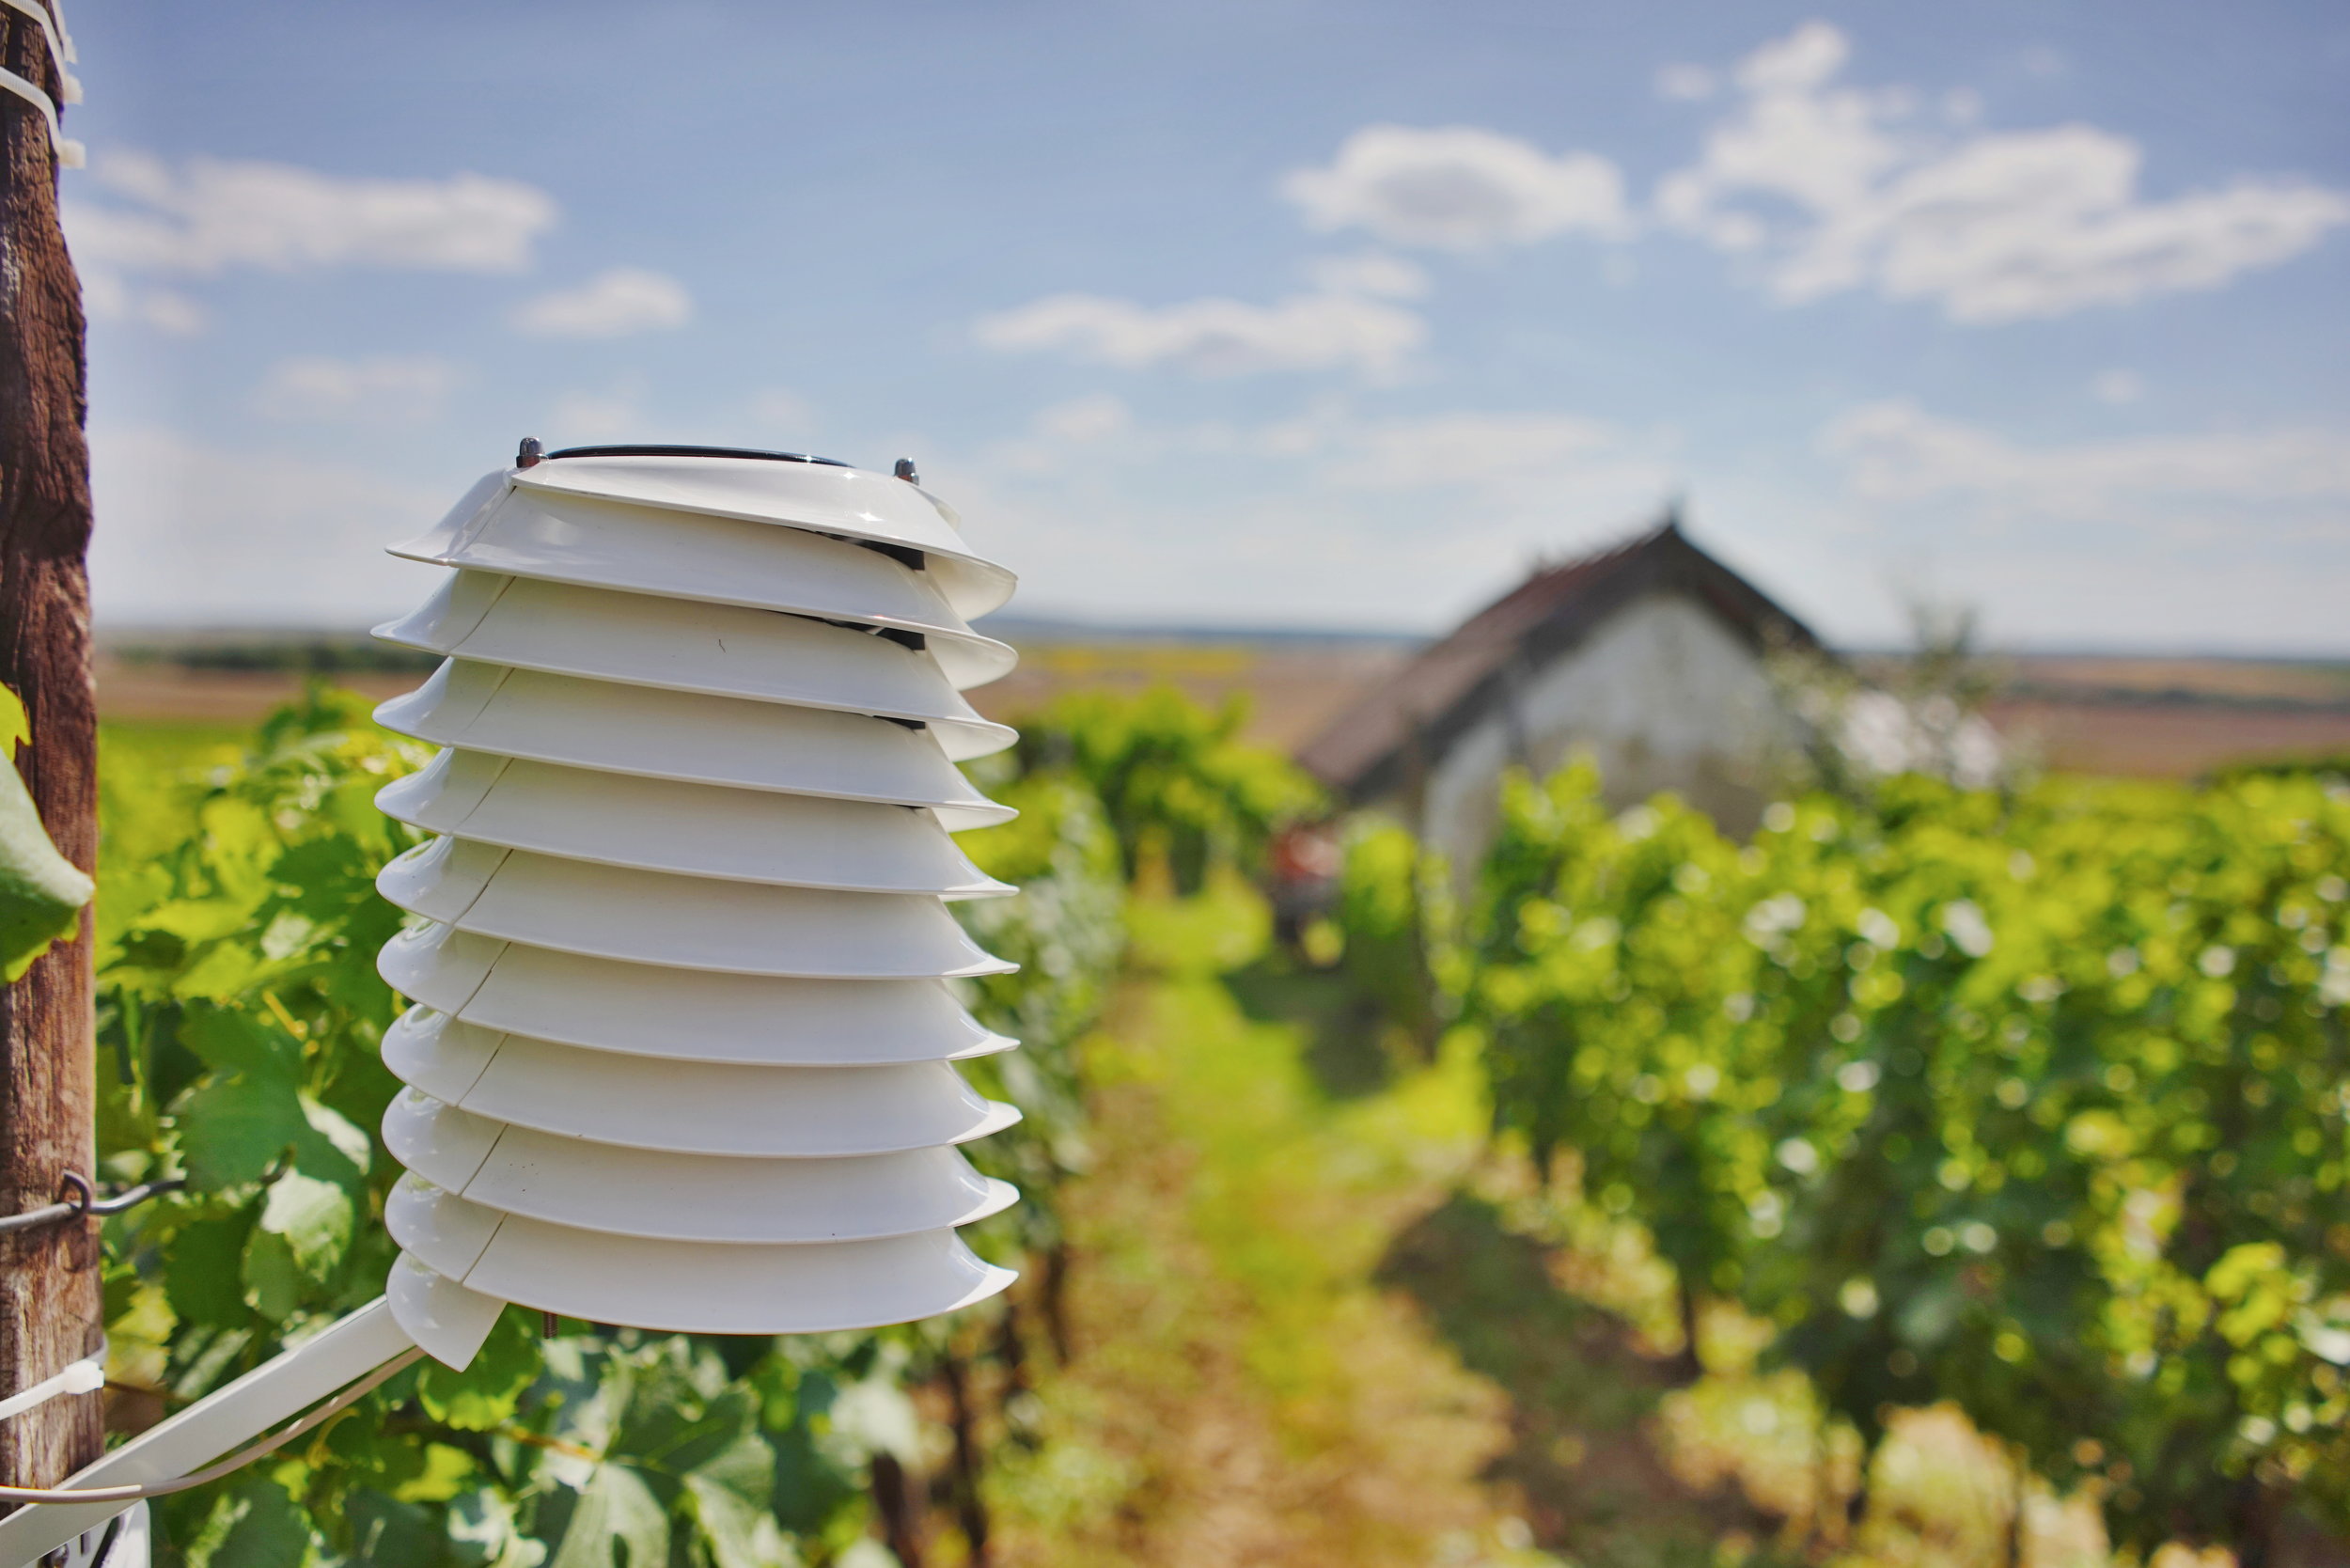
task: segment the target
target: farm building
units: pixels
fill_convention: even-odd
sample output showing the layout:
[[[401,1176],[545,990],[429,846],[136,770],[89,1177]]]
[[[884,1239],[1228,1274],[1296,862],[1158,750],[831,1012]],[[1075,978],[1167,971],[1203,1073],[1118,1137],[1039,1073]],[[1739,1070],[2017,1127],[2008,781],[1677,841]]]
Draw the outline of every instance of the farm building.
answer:
[[[1763,804],[1771,759],[1798,735],[1764,668],[1772,649],[1818,650],[1810,629],[1691,541],[1670,512],[1653,531],[1605,553],[1539,570],[1356,702],[1299,754],[1299,760],[1350,804],[1398,817],[1459,867],[1473,864],[1497,825],[1499,776],[1513,764],[1542,775],[1580,754],[1598,763],[1609,800],[1623,806],[1670,789],[1738,834],[1751,830]]]

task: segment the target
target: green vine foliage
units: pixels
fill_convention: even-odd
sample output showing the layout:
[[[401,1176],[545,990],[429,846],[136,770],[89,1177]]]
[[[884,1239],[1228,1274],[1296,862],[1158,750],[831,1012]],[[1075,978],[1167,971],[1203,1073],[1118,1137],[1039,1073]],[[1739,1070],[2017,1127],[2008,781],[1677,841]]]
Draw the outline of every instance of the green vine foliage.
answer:
[[[93,896],[92,879],[63,857],[50,838],[22,776],[9,763],[21,743],[30,740],[29,721],[17,693],[0,684],[0,984],[15,982],[56,942],[71,940],[80,929],[82,911]]]
[[[412,838],[373,809],[372,795],[429,754],[371,726],[357,698],[321,689],[266,723],[245,760],[193,783],[149,747],[110,750],[103,776],[105,835],[98,906],[103,1170],[116,1181],[184,1176],[186,1190],[106,1222],[106,1294],[116,1382],[147,1390],[149,1419],[201,1396],[379,1294],[395,1251],[381,1220],[396,1168],[374,1132],[396,1086],[376,1050],[400,1004],[372,965],[402,917],[372,892],[373,872]],[[246,1472],[161,1504],[164,1560],[195,1568],[279,1568],[361,1561],[381,1568],[722,1568],[890,1561],[872,1531],[870,1470],[883,1453],[915,1466],[921,1447],[908,1388],[928,1375],[953,1326],[778,1340],[596,1333],[572,1322],[542,1339],[537,1314],[511,1308],[466,1373],[430,1365],[404,1373],[317,1435]],[[1017,1266],[1057,1232],[1050,1210],[1058,1177],[1082,1159],[1083,1114],[1073,1049],[1104,1003],[1121,945],[1115,847],[1090,792],[1065,778],[1010,778],[1004,792],[1028,815],[971,845],[981,862],[1026,891],[966,910],[979,934],[1026,965],[1019,976],[986,981],[973,999],[992,1026],[1028,1037],[1028,1049],[988,1064],[1031,1121],[981,1155],[1026,1185],[1027,1203],[972,1237],[983,1252]]]
[[[2350,792],[2311,776],[2248,776],[2208,787],[2049,784],[2009,798],[1904,776],[1859,804],[1820,797],[1776,806],[1751,843],[1735,845],[1669,797],[1611,817],[1588,770],[1569,769],[1543,785],[1510,783],[1501,832],[1459,929],[1427,934],[1465,1018],[1481,1030],[1496,1121],[1538,1153],[1573,1149],[1590,1199],[1646,1224],[1690,1301],[1729,1297],[1779,1325],[1774,1355],[1808,1372],[1832,1409],[1874,1442],[1887,1408],[1952,1399],[2055,1482],[2099,1497],[2116,1542],[2142,1552],[2170,1538],[2245,1545],[2269,1540],[2292,1509],[2350,1529]],[[1410,857],[1386,854],[1389,878],[1409,874]]]
[[[1104,1010],[1124,948],[1122,864],[1099,798],[1083,782],[1058,771],[1009,779],[989,792],[1023,813],[1010,823],[962,836],[959,842],[994,875],[1025,888],[1018,899],[971,901],[956,910],[973,938],[988,950],[1022,966],[1016,974],[984,977],[970,983],[966,1003],[984,1026],[1023,1042],[1022,1050],[968,1063],[967,1075],[985,1092],[1023,1107],[1023,1122],[968,1151],[976,1165],[1020,1186],[1030,1200],[1003,1216],[1027,1255],[1048,1255],[1062,1245],[1053,1193],[1089,1164],[1079,1044]]]
[[[1198,892],[1213,863],[1231,863],[1250,872],[1272,831],[1320,808],[1320,791],[1284,757],[1237,739],[1247,711],[1238,696],[1213,712],[1163,685],[1132,696],[1110,692],[1073,691],[1024,718],[1019,760],[1029,771],[1060,771],[1087,785],[1103,804],[1129,881],[1153,853],[1165,855],[1177,892]]]
[[[1334,915],[1345,937],[1340,962],[1350,987],[1388,1021],[1401,1027],[1425,1056],[1433,1053],[1449,1013],[1449,996],[1435,975],[1443,954],[1431,947],[1431,936],[1450,926],[1451,890],[1443,866],[1433,856],[1424,855],[1409,833],[1391,823],[1366,818],[1352,825],[1346,839]]]

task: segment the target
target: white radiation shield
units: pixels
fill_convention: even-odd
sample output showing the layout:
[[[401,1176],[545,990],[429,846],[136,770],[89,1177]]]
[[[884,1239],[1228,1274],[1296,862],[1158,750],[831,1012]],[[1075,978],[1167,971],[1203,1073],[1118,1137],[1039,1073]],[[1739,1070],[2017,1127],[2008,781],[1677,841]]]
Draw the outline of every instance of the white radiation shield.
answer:
[[[383,870],[378,890],[415,919],[379,957],[384,979],[416,1004],[385,1036],[384,1060],[405,1086],[384,1117],[384,1145],[405,1168],[385,1216],[404,1257],[386,1294],[400,1326],[445,1361],[467,1360],[504,1303],[644,1329],[761,1334],[869,1327],[953,1309],[1001,1289],[1011,1276],[974,1255],[956,1231],[1015,1202],[1014,1189],[974,1169],[960,1149],[1016,1122],[1018,1111],[975,1093],[953,1064],[1012,1047],[962,1007],[952,983],[1010,968],[978,948],[948,911],[952,901],[1010,894],[955,847],[950,833],[1008,819],[954,765],[1012,744],[960,694],[1010,669],[1011,651],[967,624],[1010,595],[1011,574],[964,546],[950,510],[905,480],[818,462],[712,452],[593,449],[490,476],[406,555],[455,569],[431,602],[377,635],[446,659],[423,687],[379,709],[385,726],[445,748],[430,766],[380,792],[384,811],[435,835]]]
[[[889,893],[931,893],[949,899],[1000,896],[1012,890],[972,866],[931,810],[912,807],[750,792],[521,761],[472,752],[444,751],[430,765],[379,792],[378,807],[400,822],[467,841],[633,869],[811,887]]]
[[[1017,663],[1011,648],[973,632],[949,604],[934,572],[920,570],[872,544],[763,524],[592,498],[542,489],[509,489],[456,541],[435,535],[392,553],[430,563],[586,587],[783,612],[920,635],[958,689],[999,678]]]
[[[384,867],[378,889],[415,918],[377,957],[384,980],[416,1004],[385,1035],[383,1059],[403,1085],[383,1121],[384,1144],[404,1168],[384,1213],[400,1254],[379,1299],[129,1440],[69,1480],[78,1498],[25,1506],[0,1522],[0,1561],[32,1561],[102,1524],[145,1485],[180,1476],[319,1401],[318,1419],[423,1351],[456,1368],[470,1362],[507,1306],[658,1331],[763,1335],[863,1329],[954,1310],[1002,1291],[1014,1276],[976,1254],[959,1233],[1018,1200],[962,1152],[1020,1117],[972,1090],[954,1064],[1015,1047],[960,1005],[957,982],[1010,969],[967,938],[948,903],[1011,893],[957,850],[948,834],[1010,820],[955,767],[1013,743],[960,694],[1010,669],[1012,651],[967,623],[1010,598],[1012,574],[964,547],[952,510],[907,480],[816,460],[707,449],[594,447],[540,459],[529,442],[518,466],[484,477],[429,534],[394,553],[454,569],[439,594],[378,635],[445,657],[424,686],[377,710],[384,726],[445,748],[428,767],[379,792],[385,813],[437,836]]]
[[[1015,814],[982,797],[951,763],[960,759],[920,722],[611,683],[452,659],[415,691],[379,706],[374,716],[384,727],[433,745],[494,756],[728,788],[924,807],[951,830],[994,824]]]

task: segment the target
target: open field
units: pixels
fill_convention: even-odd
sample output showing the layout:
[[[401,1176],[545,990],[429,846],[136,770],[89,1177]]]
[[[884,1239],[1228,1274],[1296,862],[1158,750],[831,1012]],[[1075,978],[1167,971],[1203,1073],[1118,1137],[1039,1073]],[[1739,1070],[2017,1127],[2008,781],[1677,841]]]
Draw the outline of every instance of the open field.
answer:
[[[2042,764],[2057,772],[2164,778],[2192,777],[2234,763],[2350,756],[2350,706],[2323,708],[2273,704],[2163,700],[2074,700],[2005,698],[1989,705],[1987,714],[2001,732],[2028,744]]]
[[[2191,777],[2231,763],[2350,754],[2350,664],[2206,658],[2035,655],[2003,662],[2000,692],[1987,709],[1992,721],[2053,771],[2149,777]],[[1250,705],[1246,739],[1289,753],[1295,750],[1410,657],[1408,644],[1362,640],[1022,639],[1023,665],[1012,676],[970,695],[990,717],[1011,720],[1069,689],[1137,690],[1167,683],[1211,706],[1240,697]],[[195,667],[168,660],[108,655],[98,664],[100,708],[109,721],[246,726],[299,692],[303,677],[294,670]],[[412,688],[419,677],[407,671],[336,670],[335,681],[380,698]]]
[[[1050,642],[1022,642],[1022,665],[1011,676],[970,694],[976,706],[992,717],[1015,717],[1073,688],[1134,692],[1167,683],[1213,707],[1239,695],[1250,705],[1246,739],[1287,752],[1304,744],[1361,691],[1399,666],[1408,651],[1403,644],[1347,641],[1278,643],[1151,641]],[[97,662],[101,713],[110,721],[248,727],[300,693],[305,677],[301,669],[197,666],[171,657],[130,657],[109,650]],[[415,688],[419,672],[334,669],[333,682],[380,699]]]
[[[102,651],[95,668],[101,713],[105,721],[149,725],[215,726],[244,730],[301,692],[305,677],[297,670],[198,668],[162,660],[131,661]],[[413,689],[419,680],[412,673],[336,673],[337,683],[381,699]]]
[[[991,716],[1011,720],[1065,691],[1089,688],[1132,692],[1168,683],[1212,708],[1239,696],[1248,703],[1249,717],[1243,735],[1252,743],[1290,753],[1308,742],[1362,693],[1401,666],[1410,654],[1408,645],[1372,643],[1120,642],[1053,642],[1021,643],[1022,665],[1010,677],[972,694],[975,703]]]

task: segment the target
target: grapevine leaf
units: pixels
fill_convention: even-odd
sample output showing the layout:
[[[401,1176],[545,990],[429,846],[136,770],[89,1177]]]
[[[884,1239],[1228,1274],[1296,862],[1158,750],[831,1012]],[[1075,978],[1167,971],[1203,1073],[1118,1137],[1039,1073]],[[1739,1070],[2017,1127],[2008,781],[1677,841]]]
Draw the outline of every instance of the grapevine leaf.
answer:
[[[446,1561],[444,1534],[431,1512],[415,1504],[399,1500],[370,1488],[360,1488],[350,1495],[345,1507],[355,1560],[370,1568],[438,1568]]]
[[[528,1539],[521,1533],[513,1503],[499,1491],[486,1487],[454,1497],[446,1513],[446,1528],[451,1557],[465,1568],[536,1568],[548,1555],[544,1543]]]
[[[283,1235],[257,1228],[247,1239],[240,1275],[244,1286],[243,1301],[271,1323],[285,1323],[301,1308],[306,1278],[290,1245]]]
[[[291,1080],[273,1074],[241,1074],[206,1078],[173,1106],[180,1151],[191,1184],[199,1191],[219,1191],[261,1179],[295,1141],[310,1132]]]
[[[53,943],[71,940],[79,930],[82,908],[89,902],[95,886],[90,877],[63,857],[46,832],[29,792],[14,765],[0,765],[0,980],[15,982]],[[7,693],[5,705],[0,705],[0,734],[8,735],[9,753],[23,731],[23,710],[12,693]]]
[[[286,1171],[269,1187],[259,1225],[261,1231],[283,1238],[295,1264],[312,1284],[322,1283],[342,1259],[352,1241],[356,1215],[352,1197],[343,1186],[292,1170]]]
[[[605,1464],[598,1466],[578,1497],[551,1568],[663,1568],[669,1560],[670,1528],[666,1513],[642,1478],[627,1466]]]
[[[687,1503],[715,1568],[795,1568],[798,1559],[766,1503],[772,1482],[775,1455],[764,1440],[751,1435],[726,1451],[725,1455],[684,1477]]]
[[[167,1304],[181,1324],[225,1327],[249,1322],[248,1309],[241,1286],[243,1254],[257,1217],[250,1210],[241,1210],[220,1217],[194,1221],[177,1230],[165,1257],[164,1284]]]
[[[300,1070],[300,1045],[279,1027],[255,1014],[217,1006],[192,1005],[184,1011],[178,1037],[209,1067],[218,1073],[294,1078]]]
[[[310,1554],[312,1533],[308,1518],[283,1487],[259,1476],[249,1476],[219,1499],[187,1555],[188,1568],[302,1568]]]
[[[649,1462],[669,1475],[694,1469],[712,1462],[751,1430],[756,1418],[755,1403],[746,1389],[731,1389],[704,1404],[682,1374],[649,1376],[635,1387],[612,1451]]]
[[[496,1428],[513,1418],[520,1398],[538,1377],[543,1366],[542,1341],[521,1310],[510,1309],[503,1313],[474,1360],[462,1372],[428,1360],[418,1379],[417,1395],[431,1418],[460,1431],[489,1431]]]
[[[446,1502],[473,1482],[480,1475],[480,1466],[473,1455],[446,1443],[429,1443],[425,1448],[418,1469],[394,1488],[393,1495],[404,1502]]]
[[[724,1488],[762,1511],[770,1507],[774,1491],[776,1455],[772,1447],[755,1432],[746,1431],[724,1450],[690,1471],[687,1479]]]
[[[11,688],[0,684],[0,760],[14,759],[19,746],[30,741],[29,719],[21,698]]]
[[[305,1094],[299,1098],[300,1109],[311,1130],[337,1156],[321,1161],[317,1156],[321,1152],[314,1143],[306,1152],[306,1163],[316,1171],[348,1167],[349,1178],[354,1181],[365,1174],[370,1165],[372,1145],[367,1134],[346,1117]]]

